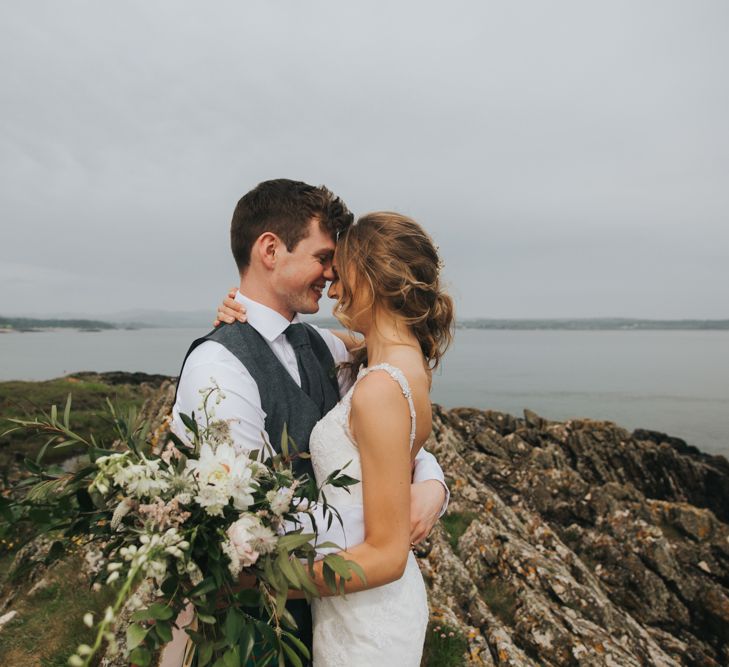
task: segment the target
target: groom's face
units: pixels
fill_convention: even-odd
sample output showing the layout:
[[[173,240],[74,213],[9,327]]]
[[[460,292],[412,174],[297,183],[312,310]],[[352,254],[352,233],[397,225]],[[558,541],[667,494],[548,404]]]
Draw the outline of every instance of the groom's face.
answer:
[[[335,247],[335,242],[331,235],[321,229],[318,219],[314,217],[309,224],[309,233],[289,252],[284,246],[279,249],[274,277],[274,288],[283,305],[293,313],[309,314],[318,312],[320,299],[328,281],[333,280],[332,263]]]

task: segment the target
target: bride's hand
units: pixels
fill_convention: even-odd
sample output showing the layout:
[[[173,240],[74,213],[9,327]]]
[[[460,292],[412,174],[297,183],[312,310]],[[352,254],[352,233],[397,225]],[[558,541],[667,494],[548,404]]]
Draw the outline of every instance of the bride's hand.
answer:
[[[235,296],[237,292],[237,288],[230,288],[227,296],[218,307],[216,318],[213,324],[216,327],[223,323],[230,324],[236,321],[247,322],[246,310],[244,306],[235,300]]]

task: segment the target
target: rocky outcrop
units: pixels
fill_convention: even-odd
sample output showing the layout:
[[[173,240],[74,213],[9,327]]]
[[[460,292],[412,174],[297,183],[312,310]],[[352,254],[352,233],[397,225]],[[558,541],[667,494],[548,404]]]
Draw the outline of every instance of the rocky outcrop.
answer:
[[[715,666],[729,664],[729,463],[723,457],[706,455],[678,439],[644,429],[631,433],[611,423],[586,420],[551,422],[526,409],[522,419],[499,412],[462,408],[447,411],[435,406],[431,440],[426,444],[443,466],[452,495],[447,516],[418,550],[419,562],[428,586],[433,623],[451,628],[469,640],[464,664],[518,666],[610,665],[615,666]],[[165,383],[145,405],[144,415],[158,426],[153,437],[162,437],[174,394],[173,384]]]
[[[628,432],[611,423],[580,420],[552,423],[527,410],[522,419],[498,412],[469,409],[435,409],[433,435],[428,445],[444,467],[452,494],[448,515],[459,520],[461,529],[448,535],[442,525],[433,534],[430,547],[422,549],[422,568],[429,585],[434,614],[469,637],[471,664],[496,665],[729,665],[729,465],[723,457],[705,455],[677,439],[649,431]]]
[[[522,418],[498,412],[463,408],[446,411],[435,405],[431,440],[426,445],[443,466],[452,495],[448,511],[427,542],[416,549],[428,588],[433,625],[463,635],[469,645],[462,664],[518,667],[578,665],[635,666],[729,666],[729,463],[723,457],[704,454],[679,439],[647,430],[627,431],[611,423],[586,420],[551,422],[527,410]],[[154,382],[142,415],[152,423],[151,437],[160,444],[168,427],[174,384]],[[102,664],[115,667],[127,664],[122,654],[104,657]],[[120,623],[117,637],[123,645],[124,629]]]

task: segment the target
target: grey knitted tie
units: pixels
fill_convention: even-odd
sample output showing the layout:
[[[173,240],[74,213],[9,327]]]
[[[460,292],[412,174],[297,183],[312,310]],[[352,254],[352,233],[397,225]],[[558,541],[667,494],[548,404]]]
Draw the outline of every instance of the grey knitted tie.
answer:
[[[288,326],[284,333],[287,339],[294,349],[301,382],[301,388],[314,402],[323,414],[324,404],[324,393],[321,383],[321,370],[320,365],[312,349],[304,324],[296,323]]]

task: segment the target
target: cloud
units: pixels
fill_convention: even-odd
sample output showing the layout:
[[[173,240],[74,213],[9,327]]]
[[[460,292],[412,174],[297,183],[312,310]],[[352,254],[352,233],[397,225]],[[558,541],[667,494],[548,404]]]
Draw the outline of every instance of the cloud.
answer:
[[[723,2],[658,2],[460,3],[410,2],[368,5],[287,2],[217,3],[14,3],[0,7],[0,58],[13,65],[0,72],[0,208],[3,239],[0,259],[79,276],[55,297],[63,309],[99,308],[112,296],[121,308],[208,309],[236,276],[227,245],[227,228],[236,199],[262,179],[286,176],[329,185],[357,211],[400,209],[422,221],[440,244],[462,313],[495,317],[606,314],[726,317],[725,267],[729,259],[729,191],[724,187],[729,173],[729,86],[724,71],[729,49],[724,33],[729,7]],[[7,283],[3,307],[18,308],[28,301],[29,283]],[[484,285],[495,286],[487,300]]]

